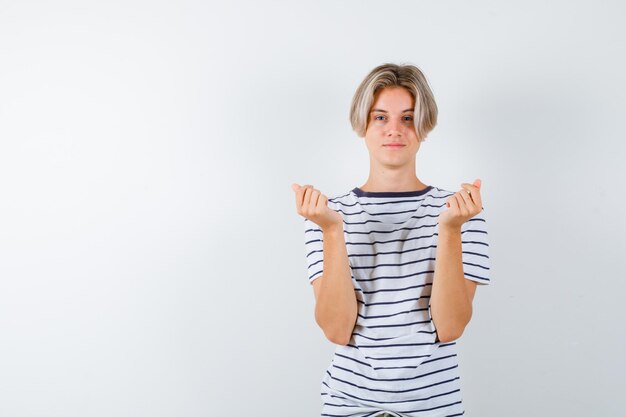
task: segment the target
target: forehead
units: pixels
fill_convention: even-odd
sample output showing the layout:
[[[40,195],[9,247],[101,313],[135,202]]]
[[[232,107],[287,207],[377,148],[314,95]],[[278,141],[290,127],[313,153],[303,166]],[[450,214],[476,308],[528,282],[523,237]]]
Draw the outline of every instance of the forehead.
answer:
[[[392,112],[397,112],[412,111],[415,103],[413,97],[409,91],[402,87],[388,87],[380,90],[375,93],[371,112],[381,110]]]

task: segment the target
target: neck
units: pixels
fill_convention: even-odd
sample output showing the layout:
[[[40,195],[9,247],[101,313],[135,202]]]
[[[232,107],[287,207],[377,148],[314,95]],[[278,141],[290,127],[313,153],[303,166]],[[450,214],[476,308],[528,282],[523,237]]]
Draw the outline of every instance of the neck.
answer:
[[[428,186],[421,182],[417,177],[415,173],[415,163],[400,167],[386,166],[382,166],[371,163],[369,176],[365,184],[359,187],[362,191],[371,192],[392,192],[415,191],[424,189]]]

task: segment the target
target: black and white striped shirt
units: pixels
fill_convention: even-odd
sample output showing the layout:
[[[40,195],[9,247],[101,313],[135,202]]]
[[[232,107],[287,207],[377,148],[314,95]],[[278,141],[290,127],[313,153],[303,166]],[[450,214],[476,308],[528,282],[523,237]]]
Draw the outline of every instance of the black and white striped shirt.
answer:
[[[328,199],[328,207],[342,214],[345,239],[358,308],[358,317],[348,346],[337,345],[332,362],[324,375],[321,388],[322,416],[370,417],[384,412],[403,417],[459,416],[464,414],[455,341],[448,343],[436,342],[436,331],[430,315],[430,296],[435,266],[439,213],[447,209],[446,202],[453,192],[430,186],[422,190],[407,192],[366,192],[357,187],[346,194]],[[487,231],[484,210],[462,225],[462,259],[465,278],[483,284],[490,284]],[[323,275],[323,235],[317,224],[304,218],[306,256],[308,267],[308,278],[311,282]]]

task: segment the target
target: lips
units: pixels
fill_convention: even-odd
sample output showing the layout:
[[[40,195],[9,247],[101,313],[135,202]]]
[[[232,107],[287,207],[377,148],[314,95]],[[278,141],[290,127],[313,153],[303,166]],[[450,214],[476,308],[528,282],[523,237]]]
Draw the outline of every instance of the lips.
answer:
[[[383,146],[390,147],[401,147],[405,146],[404,144],[396,143],[392,143],[388,144],[384,144]]]

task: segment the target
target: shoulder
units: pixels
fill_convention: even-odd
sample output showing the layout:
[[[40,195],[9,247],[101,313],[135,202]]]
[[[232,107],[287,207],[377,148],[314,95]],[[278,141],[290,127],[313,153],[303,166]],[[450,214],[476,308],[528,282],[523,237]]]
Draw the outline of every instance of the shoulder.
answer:
[[[439,187],[433,186],[432,185],[432,189],[427,193],[432,199],[430,204],[434,207],[438,207],[440,211],[445,208],[447,199],[455,193]]]
[[[434,186],[433,187],[433,188],[430,192],[433,196],[438,197],[448,197],[454,194],[454,192],[440,187]]]
[[[352,189],[347,191],[337,194],[332,195],[328,197],[328,206],[336,210],[340,209],[346,206],[353,206],[355,202],[355,196]]]

